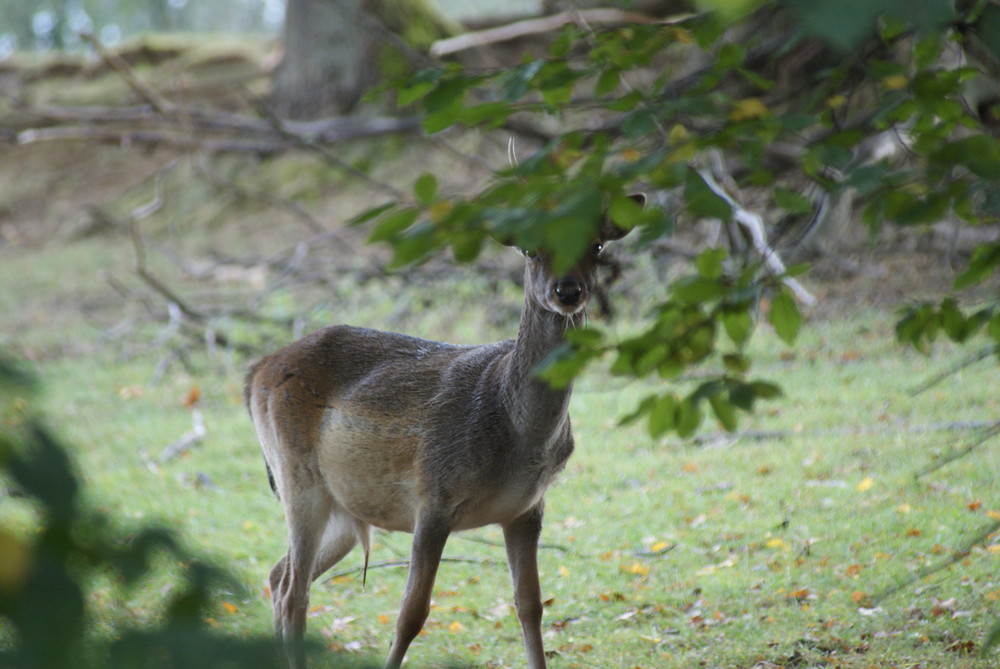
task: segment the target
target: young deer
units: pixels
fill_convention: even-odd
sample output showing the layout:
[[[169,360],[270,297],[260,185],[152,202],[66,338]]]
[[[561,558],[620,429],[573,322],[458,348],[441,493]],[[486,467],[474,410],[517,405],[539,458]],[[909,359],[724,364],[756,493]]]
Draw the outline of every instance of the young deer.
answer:
[[[360,542],[367,557],[371,527],[414,533],[411,560],[394,641],[385,667],[397,668],[428,615],[435,574],[449,533],[496,523],[502,526],[514,586],[516,608],[531,669],[546,667],[541,631],[542,604],[536,557],[543,512],[543,495],[574,449],[567,408],[571,389],[553,389],[533,373],[540,362],[563,342],[566,329],[579,325],[595,283],[602,244],[623,237],[627,232],[606,221],[587,256],[567,274],[557,277],[545,255],[526,254],[525,299],[517,339],[476,346],[456,346],[392,333],[342,326],[324,328],[256,362],[247,376],[246,397],[274,489],[283,504],[289,535],[289,549],[269,574],[276,633],[285,641],[290,665],[304,667],[301,649],[311,584]],[[639,193],[631,197],[642,205],[646,198]]]

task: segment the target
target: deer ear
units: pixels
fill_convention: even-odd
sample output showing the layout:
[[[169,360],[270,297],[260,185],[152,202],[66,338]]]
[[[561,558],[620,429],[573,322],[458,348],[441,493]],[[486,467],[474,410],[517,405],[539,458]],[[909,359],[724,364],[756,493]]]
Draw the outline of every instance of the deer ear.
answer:
[[[600,230],[600,238],[604,241],[612,241],[620,239],[627,235],[631,230],[618,227],[610,218],[605,218]],[[627,197],[635,202],[640,208],[644,207],[647,199],[645,194],[640,192],[628,195]]]

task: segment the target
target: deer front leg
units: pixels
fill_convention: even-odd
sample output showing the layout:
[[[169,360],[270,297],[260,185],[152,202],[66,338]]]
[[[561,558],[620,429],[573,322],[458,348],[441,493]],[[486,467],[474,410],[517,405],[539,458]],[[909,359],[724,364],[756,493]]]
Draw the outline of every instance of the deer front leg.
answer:
[[[529,669],[545,669],[546,663],[541,633],[542,603],[537,563],[537,548],[542,525],[543,507],[540,502],[535,508],[503,526],[507,554],[513,582],[516,608],[526,649]]]
[[[396,626],[396,635],[386,665],[386,669],[399,669],[407,650],[412,641],[419,633],[429,613],[431,596],[436,574],[447,538],[450,532],[450,526],[441,516],[429,514],[418,519],[415,529],[407,582]]]

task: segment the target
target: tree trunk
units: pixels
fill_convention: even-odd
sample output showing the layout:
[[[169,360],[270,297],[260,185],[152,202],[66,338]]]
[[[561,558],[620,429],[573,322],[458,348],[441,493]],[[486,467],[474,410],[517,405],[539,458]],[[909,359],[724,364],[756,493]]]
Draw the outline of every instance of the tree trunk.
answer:
[[[284,58],[276,73],[271,104],[280,116],[295,119],[315,118],[324,114],[348,112],[355,106],[363,92],[374,83],[377,73],[377,34],[365,22],[365,0],[287,0],[284,33]]]
[[[284,33],[284,58],[275,75],[271,101],[273,109],[284,118],[307,119],[352,111],[364,93],[378,83],[387,67],[398,74],[400,61],[412,64],[416,55],[425,54],[432,40],[449,35],[454,27],[438,13],[433,4],[424,0],[287,0]]]

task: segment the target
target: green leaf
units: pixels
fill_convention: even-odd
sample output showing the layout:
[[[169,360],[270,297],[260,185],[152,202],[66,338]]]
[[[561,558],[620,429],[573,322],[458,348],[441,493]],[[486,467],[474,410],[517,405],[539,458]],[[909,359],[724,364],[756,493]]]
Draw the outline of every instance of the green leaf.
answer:
[[[676,282],[673,291],[674,297],[678,300],[687,304],[699,304],[711,302],[723,298],[728,292],[727,286],[720,279],[709,279],[702,277],[687,277]]]
[[[774,296],[771,302],[769,320],[778,336],[785,342],[789,344],[794,343],[802,324],[802,317],[794,298],[788,290],[783,290]]]
[[[744,308],[728,308],[723,311],[721,315],[723,325],[728,335],[736,345],[742,347],[749,339],[753,331],[754,325],[753,319],[750,313],[749,306]]]
[[[810,199],[796,192],[786,188],[780,187],[775,187],[773,195],[778,206],[792,214],[804,214],[811,213],[813,209],[813,204]]]
[[[678,403],[676,398],[671,394],[665,394],[655,400],[649,411],[648,427],[649,435],[655,439],[660,437],[670,430],[675,428],[677,421],[677,411]]]
[[[715,193],[707,184],[699,173],[690,168],[687,172],[684,194],[688,212],[698,217],[717,219],[728,222],[732,215],[732,209],[728,202]]]
[[[414,195],[419,202],[426,206],[434,202],[437,194],[438,184],[437,180],[434,174],[429,172],[424,172],[416,181],[413,188]]]
[[[988,179],[1000,179],[1000,139],[989,135],[980,134],[950,142],[931,156],[932,160],[950,165],[962,165],[977,176]]]
[[[724,248],[719,247],[707,249],[700,253],[694,261],[699,273],[703,278],[710,279],[718,279],[723,276],[724,270],[723,264],[728,254]]]
[[[619,227],[623,229],[629,230],[637,226],[643,218],[643,208],[638,205],[634,199],[622,194],[616,194],[612,199],[611,203],[608,210],[608,215],[613,222]]]
[[[981,282],[1000,268],[1000,242],[979,245],[973,252],[966,270],[955,279],[953,286],[953,290],[961,290]]]
[[[602,97],[611,93],[617,88],[621,79],[621,74],[616,68],[607,68],[602,71],[594,87],[594,95],[597,97]]]
[[[656,395],[651,395],[644,398],[636,408],[635,410],[619,419],[618,425],[622,427],[632,424],[645,415],[648,415],[655,405],[657,400]]]
[[[677,412],[676,429],[679,436],[683,438],[689,437],[696,432],[703,419],[703,413],[701,409],[693,398],[689,397],[678,403]]]
[[[389,202],[366,210],[358,214],[347,221],[347,226],[356,226],[361,225],[380,216],[396,206],[396,202]]]
[[[387,242],[396,239],[401,233],[412,225],[419,215],[419,211],[414,208],[407,208],[395,212],[384,217],[378,222],[367,240],[370,242]]]
[[[733,386],[729,392],[729,401],[738,408],[749,412],[753,411],[755,402],[759,399],[766,400],[781,397],[783,393],[777,385],[768,382],[760,381],[755,381],[748,383],[739,383]]]
[[[738,424],[735,407],[720,393],[710,396],[708,400],[718,420],[725,430],[731,432],[735,430]]]
[[[393,242],[394,255],[389,268],[397,268],[424,260],[432,250],[436,249],[435,230],[433,225],[426,220],[407,230],[404,234]]]
[[[566,388],[594,356],[594,352],[589,350],[580,350],[567,343],[554,350],[547,356],[537,368],[536,374],[553,388],[560,389]]]

